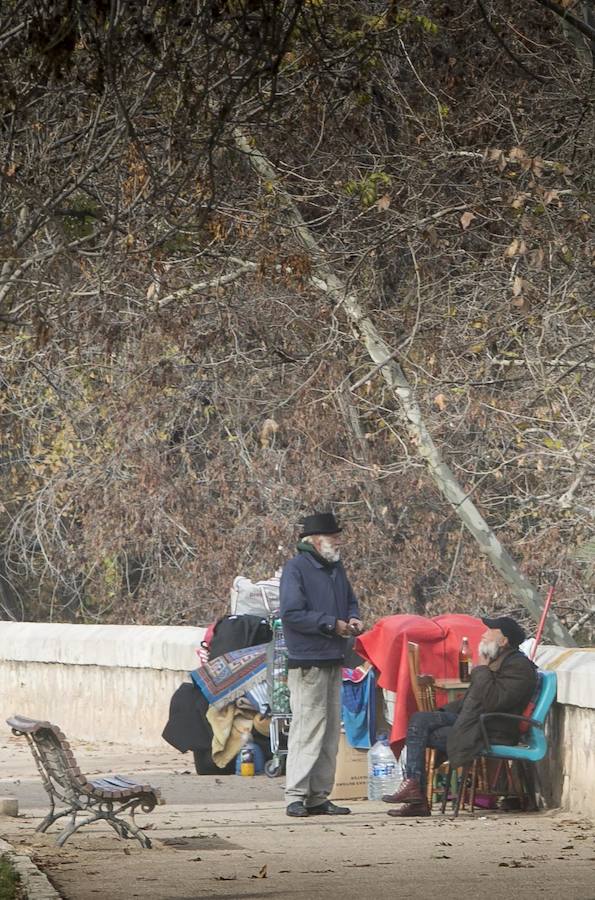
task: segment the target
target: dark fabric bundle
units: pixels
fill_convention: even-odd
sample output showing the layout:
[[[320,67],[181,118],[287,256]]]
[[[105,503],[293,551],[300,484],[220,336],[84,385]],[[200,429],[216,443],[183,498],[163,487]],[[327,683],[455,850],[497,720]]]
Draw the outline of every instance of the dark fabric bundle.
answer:
[[[173,747],[183,753],[189,750],[210,750],[213,736],[211,727],[206,718],[208,707],[207,698],[191,683],[182,683],[173,695],[170,702],[169,718],[161,736]]]
[[[209,647],[209,656],[211,660],[228,652],[261,644],[268,643],[272,637],[272,632],[267,620],[258,616],[248,615],[241,615],[224,617],[217,622]]]

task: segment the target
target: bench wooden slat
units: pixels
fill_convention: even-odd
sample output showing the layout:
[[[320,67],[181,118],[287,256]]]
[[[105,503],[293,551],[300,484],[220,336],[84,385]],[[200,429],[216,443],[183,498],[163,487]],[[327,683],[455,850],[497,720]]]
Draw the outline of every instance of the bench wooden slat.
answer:
[[[109,776],[119,782],[125,787],[132,787],[138,791],[160,794],[160,790],[148,784],[137,782],[125,776],[118,775]]]
[[[90,783],[92,786],[94,793],[104,799],[119,799],[125,796],[124,792],[114,788],[106,779],[93,779]]]

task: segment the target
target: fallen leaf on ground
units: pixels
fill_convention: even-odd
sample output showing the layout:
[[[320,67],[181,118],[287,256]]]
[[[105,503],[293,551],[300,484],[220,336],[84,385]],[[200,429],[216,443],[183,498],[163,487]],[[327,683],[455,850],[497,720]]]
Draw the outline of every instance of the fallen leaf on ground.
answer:
[[[520,861],[521,860],[512,860],[509,862],[501,862],[497,865],[500,867],[521,868],[524,867],[533,868],[535,867],[533,863]]]
[[[323,874],[332,873],[336,870],[330,869],[327,869],[323,870],[306,870],[301,872],[301,874]]]
[[[267,878],[267,864],[264,864],[260,869],[257,875],[251,877],[262,879]]]

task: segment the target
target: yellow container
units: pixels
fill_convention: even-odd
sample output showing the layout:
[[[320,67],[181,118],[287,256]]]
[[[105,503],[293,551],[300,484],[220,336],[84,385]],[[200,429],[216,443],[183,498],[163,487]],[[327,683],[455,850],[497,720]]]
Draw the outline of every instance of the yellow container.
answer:
[[[255,769],[254,754],[251,748],[245,746],[240,753],[240,774],[243,776],[255,776]]]
[[[241,761],[240,768],[240,774],[243,776],[255,776],[255,771],[254,760],[251,761]]]

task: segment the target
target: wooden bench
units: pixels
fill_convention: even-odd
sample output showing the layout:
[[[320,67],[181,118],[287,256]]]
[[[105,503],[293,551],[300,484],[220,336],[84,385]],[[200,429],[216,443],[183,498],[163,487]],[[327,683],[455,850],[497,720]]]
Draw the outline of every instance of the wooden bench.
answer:
[[[141,784],[122,776],[114,775],[89,781],[81,772],[66,737],[58,727],[46,721],[39,721],[16,715],[6,720],[14,734],[26,737],[44,786],[50,797],[51,809],[36,830],[44,832],[59,818],[70,816],[70,822],[57,838],[57,845],[62,846],[73,833],[83,826],[101,820],[106,821],[122,838],[135,837],[144,849],[151,849],[151,841],[135,823],[134,814],[139,807],[147,813],[163,802],[159,790],[147,784]],[[67,806],[56,813],[56,802]],[[119,818],[124,813],[130,814],[129,821]],[[77,821],[77,816],[84,816]]]

